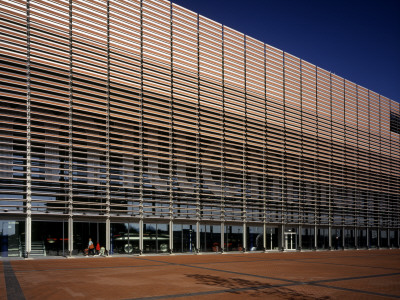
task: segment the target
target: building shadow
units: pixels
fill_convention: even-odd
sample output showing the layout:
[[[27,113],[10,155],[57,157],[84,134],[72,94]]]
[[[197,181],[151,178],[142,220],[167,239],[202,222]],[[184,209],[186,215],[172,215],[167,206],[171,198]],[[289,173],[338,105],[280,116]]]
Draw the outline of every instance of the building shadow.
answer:
[[[200,284],[211,286],[216,286],[225,289],[227,293],[238,294],[242,294],[248,297],[268,299],[268,297],[275,297],[283,299],[298,300],[328,300],[332,297],[326,296],[318,296],[311,293],[295,291],[289,288],[282,286],[276,286],[258,281],[254,280],[248,280],[240,278],[226,278],[212,275],[192,274],[186,274],[186,277],[194,279]],[[305,284],[304,289],[308,289]]]

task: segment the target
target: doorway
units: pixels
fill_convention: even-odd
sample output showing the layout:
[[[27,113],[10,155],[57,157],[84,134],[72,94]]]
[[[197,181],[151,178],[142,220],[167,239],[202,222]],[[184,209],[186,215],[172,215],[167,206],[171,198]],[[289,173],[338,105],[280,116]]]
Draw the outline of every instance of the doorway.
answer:
[[[294,232],[286,232],[284,233],[285,243],[285,250],[296,250],[297,246],[296,233]]]

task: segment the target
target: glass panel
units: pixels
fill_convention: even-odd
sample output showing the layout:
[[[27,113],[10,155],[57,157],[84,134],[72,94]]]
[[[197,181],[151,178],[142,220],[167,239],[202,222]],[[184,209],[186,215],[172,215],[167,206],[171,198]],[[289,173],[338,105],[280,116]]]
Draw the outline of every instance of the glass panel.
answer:
[[[355,233],[354,229],[346,229],[344,230],[345,234],[345,248],[355,248],[355,237],[354,233]]]
[[[326,228],[320,228],[316,231],[318,232],[317,239],[317,248],[320,249],[329,249],[329,230]]]
[[[357,230],[357,247],[360,248],[366,248],[367,246],[367,231],[364,229],[362,229]]]
[[[380,247],[388,247],[388,231],[386,230],[380,230]]]
[[[169,249],[169,224],[143,224],[143,253],[167,253]]]
[[[243,227],[241,226],[225,226],[225,250],[228,251],[242,251],[243,249]]]
[[[26,222],[22,221],[0,220],[0,245],[1,257],[22,257],[24,252],[25,227],[25,223]]]
[[[267,228],[266,231],[266,249],[269,250],[277,250],[278,248],[278,233],[277,235],[278,229],[276,228]]]
[[[247,250],[252,251],[263,250],[263,227],[262,227],[251,226],[247,227],[247,247],[246,245]]]
[[[200,228],[200,247],[202,252],[217,252],[221,250],[220,248],[221,236],[220,226],[218,225],[201,225]]]
[[[314,249],[314,228],[302,228],[302,233],[301,231],[302,237],[302,246],[301,244],[302,249],[306,249],[310,250]]]
[[[390,246],[391,248],[398,247],[398,231],[394,230],[390,230],[389,236],[390,238]]]
[[[44,256],[63,256],[67,254],[68,246],[68,232],[67,221],[61,222],[34,221],[32,224],[31,252],[31,255]]]
[[[85,249],[88,249],[89,238],[91,239],[95,247],[96,248],[105,247],[106,242],[106,238],[105,223],[89,222],[73,222],[73,255],[85,255]],[[95,251],[91,251],[90,255],[91,254],[95,254]]]
[[[378,245],[378,231],[373,229],[372,229],[370,230],[369,231],[369,248],[376,248]]]
[[[173,234],[174,246],[173,251],[176,252],[193,252],[195,251],[196,239],[196,232],[195,230],[196,226],[194,225],[190,225],[174,224],[173,227]]]
[[[111,245],[110,254],[130,254],[139,253],[139,223],[112,223],[111,226]]]

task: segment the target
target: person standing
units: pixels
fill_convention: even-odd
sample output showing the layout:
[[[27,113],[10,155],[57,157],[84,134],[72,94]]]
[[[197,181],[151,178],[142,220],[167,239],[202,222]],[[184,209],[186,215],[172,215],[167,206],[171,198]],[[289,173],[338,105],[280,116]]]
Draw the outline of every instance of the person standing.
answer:
[[[89,251],[88,254],[90,255],[94,255],[94,248],[95,248],[91,238],[89,238],[88,247]]]

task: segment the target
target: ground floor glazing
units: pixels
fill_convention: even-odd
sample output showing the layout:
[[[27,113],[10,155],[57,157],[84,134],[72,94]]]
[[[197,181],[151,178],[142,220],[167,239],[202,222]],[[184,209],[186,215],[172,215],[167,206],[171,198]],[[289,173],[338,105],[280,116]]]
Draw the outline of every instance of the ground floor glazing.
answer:
[[[55,219],[14,218],[0,219],[0,245],[1,257],[57,256],[84,255],[126,255],[152,253],[199,253],[208,252],[221,253],[238,251],[242,252],[259,251],[329,250],[381,248],[400,248],[400,228],[373,228],[335,227],[312,225],[258,224],[241,222],[233,223],[217,223],[197,221],[143,219],[135,220],[106,220],[78,218]],[[94,249],[89,251],[89,239],[93,241]]]

